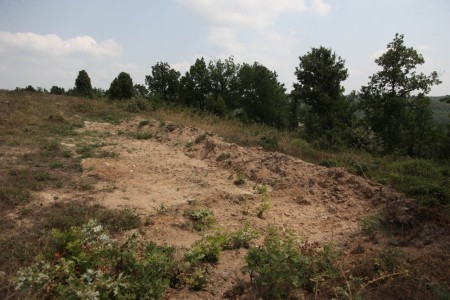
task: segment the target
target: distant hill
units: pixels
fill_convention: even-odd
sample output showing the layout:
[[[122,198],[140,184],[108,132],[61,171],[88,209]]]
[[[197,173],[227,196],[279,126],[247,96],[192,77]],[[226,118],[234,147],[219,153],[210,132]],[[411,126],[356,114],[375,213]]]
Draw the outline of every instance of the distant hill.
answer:
[[[449,121],[450,108],[450,104],[438,101],[444,97],[442,96],[438,97],[429,97],[431,101],[431,107],[434,113],[434,117],[435,121],[439,124],[448,123]]]

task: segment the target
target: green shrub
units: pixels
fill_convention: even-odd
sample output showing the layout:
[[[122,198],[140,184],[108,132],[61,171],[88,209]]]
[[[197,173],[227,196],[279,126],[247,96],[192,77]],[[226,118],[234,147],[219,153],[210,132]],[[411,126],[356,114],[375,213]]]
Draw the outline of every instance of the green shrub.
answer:
[[[367,235],[370,239],[374,240],[379,229],[380,225],[380,220],[379,216],[375,215],[374,216],[370,216],[363,219],[360,224],[362,232]]]
[[[53,230],[54,247],[47,259],[19,271],[15,283],[17,289],[27,291],[36,298],[81,299],[161,299],[165,290],[168,286],[174,268],[173,261],[174,249],[166,246],[158,246],[153,243],[144,244],[137,242],[135,234],[122,244],[113,241],[104,233],[101,225],[91,219],[89,223],[80,228],[74,227],[68,231]]]
[[[251,245],[251,242],[258,237],[258,233],[252,230],[251,230],[249,226],[245,225],[243,228],[238,230],[234,232],[232,232],[226,235],[226,241],[223,243],[222,248],[226,250],[231,249],[238,249],[243,247],[248,249]]]
[[[311,271],[309,267],[309,259],[300,252],[294,236],[290,232],[283,240],[280,236],[277,230],[273,228],[269,228],[268,233],[264,241],[263,245],[257,248],[250,248],[246,257],[246,265],[245,270],[250,274],[252,281],[257,287],[261,294],[260,296],[265,299],[287,299],[293,296],[294,293],[304,287],[311,275]]]
[[[216,234],[212,236],[208,236],[201,240],[196,242],[191,249],[186,252],[184,256],[185,260],[195,265],[201,262],[212,263],[217,263],[219,260],[220,253],[222,249],[222,245],[226,242],[226,238],[223,234]]]
[[[148,131],[142,131],[140,132],[136,132],[134,135],[135,138],[139,140],[144,140],[151,139],[153,137],[153,133],[152,133]]]
[[[234,182],[235,185],[241,185],[245,184],[246,180],[247,180],[245,175],[241,173],[239,174],[238,174],[235,181]]]
[[[199,231],[212,227],[217,222],[215,217],[214,212],[207,208],[201,208],[197,209],[187,209],[184,213],[184,215],[190,219],[194,228]]]
[[[264,148],[263,149],[270,151],[274,151],[278,149],[279,148],[278,143],[278,137],[275,135],[271,135],[273,136],[266,136],[262,137],[260,141],[260,145]]]

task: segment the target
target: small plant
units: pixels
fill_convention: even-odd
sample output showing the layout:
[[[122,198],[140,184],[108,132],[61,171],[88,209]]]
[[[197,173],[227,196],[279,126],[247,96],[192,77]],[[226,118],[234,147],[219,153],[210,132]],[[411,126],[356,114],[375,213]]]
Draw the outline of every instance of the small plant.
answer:
[[[138,128],[141,128],[145,126],[150,124],[150,121],[148,120],[141,120],[138,124]]]
[[[193,145],[194,147],[194,142],[193,142],[190,140],[185,143],[185,147],[189,149],[189,150],[192,149]]]
[[[270,191],[270,187],[266,185],[257,185],[255,188],[255,189],[258,195],[259,194],[266,194]]]
[[[141,132],[136,132],[134,135],[135,138],[139,140],[144,140],[151,139],[153,137],[153,133],[152,133],[148,131],[143,131]]]
[[[400,254],[398,250],[392,247],[387,247],[389,248],[384,249],[378,253],[378,254],[375,258],[375,264],[379,272],[382,273],[388,272],[389,273],[393,273],[395,272],[398,265],[399,264]]]
[[[263,193],[262,196],[261,202],[257,212],[257,216],[260,218],[263,218],[265,213],[270,209],[271,205],[272,205],[270,195],[269,197],[268,193]]]
[[[232,156],[228,153],[222,153],[217,157],[216,161],[219,162],[229,159]]]
[[[159,207],[157,209],[157,213],[160,214],[165,214],[169,211],[169,207],[164,203],[161,203]]]
[[[222,248],[226,250],[231,249],[247,248],[247,249],[251,247],[251,242],[258,237],[258,233],[250,229],[248,225],[245,225],[242,229],[238,230],[227,235],[227,238],[222,247]]]
[[[379,216],[375,215],[374,216],[370,216],[363,219],[360,224],[362,232],[368,236],[371,240],[375,240],[380,224],[380,220]]]
[[[218,233],[212,236],[208,236],[201,240],[196,242],[191,249],[186,252],[184,256],[184,259],[194,265],[202,262],[209,263],[217,263],[219,260],[220,253],[222,249],[222,245],[226,242],[226,236]]]
[[[307,284],[311,274],[309,266],[309,259],[300,252],[295,237],[291,232],[287,232],[287,236],[283,239],[274,227],[269,227],[268,233],[262,246],[255,248],[250,248],[246,257],[246,265],[245,270],[249,273],[253,283],[257,287],[261,297],[265,299],[286,299],[294,297],[294,293]]]
[[[35,179],[38,181],[48,181],[50,178],[50,174],[46,172],[40,172],[35,175]]]
[[[194,224],[192,224],[195,229],[199,231],[212,227],[217,221],[213,211],[207,208],[201,208],[197,209],[187,209],[184,213],[184,215],[190,219],[193,223]]]
[[[245,184],[246,180],[246,176],[244,174],[240,173],[237,176],[235,181],[234,182],[235,185],[241,185]]]

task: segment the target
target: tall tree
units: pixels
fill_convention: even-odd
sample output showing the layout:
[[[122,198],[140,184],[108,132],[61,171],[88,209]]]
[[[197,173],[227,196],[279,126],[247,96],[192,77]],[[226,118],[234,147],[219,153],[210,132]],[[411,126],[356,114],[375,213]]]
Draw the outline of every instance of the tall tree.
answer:
[[[133,95],[134,90],[133,83],[131,76],[128,73],[122,72],[111,82],[109,91],[108,92],[108,97],[111,99],[130,99]]]
[[[285,94],[285,89],[283,84],[278,81],[276,72],[270,70],[256,61],[253,65],[244,63],[240,69],[238,76],[240,101],[247,117],[251,120],[264,123],[268,125],[282,128],[287,126],[287,98]]]
[[[75,81],[75,87],[74,91],[76,95],[84,97],[92,97],[92,87],[90,78],[85,70],[80,70],[78,76]]]
[[[212,95],[214,100],[218,102],[222,99],[225,106],[229,109],[235,109],[239,107],[238,101],[238,73],[241,65],[235,63],[232,56],[222,61],[223,60],[210,61],[208,67],[210,75],[211,87]]]
[[[178,98],[179,83],[180,73],[170,67],[170,65],[166,62],[157,62],[152,68],[152,75],[147,75],[145,81],[148,86],[151,95],[155,95],[160,97],[166,101],[174,101]]]
[[[404,35],[396,34],[394,40],[387,45],[387,51],[374,61],[383,69],[371,76],[368,85],[361,88],[361,102],[366,121],[372,128],[384,141],[388,151],[392,151],[401,148],[408,148],[409,154],[415,154],[411,145],[406,145],[412,134],[417,138],[426,137],[425,133],[418,136],[411,131],[430,123],[431,114],[424,114],[419,112],[428,109],[430,103],[423,100],[424,96],[430,92],[431,86],[441,83],[436,72],[426,75],[416,71],[417,66],[424,64],[424,57],[411,47],[409,48],[404,45]],[[415,140],[414,143],[422,143],[422,140]]]
[[[202,57],[201,59],[197,59],[195,63],[191,66],[189,70],[180,80],[183,100],[187,105],[192,106],[205,110],[206,108],[207,97],[209,96],[211,91],[210,74],[208,69],[204,58]]]
[[[294,89],[292,96],[291,109],[296,111],[300,105],[304,105],[303,110],[305,114],[304,120],[307,136],[310,140],[319,139],[325,139],[328,146],[333,146],[341,140],[342,130],[349,126],[348,122],[352,120],[352,112],[346,97],[343,96],[343,88],[340,83],[348,78],[348,74],[344,60],[336,55],[332,50],[321,46],[318,48],[313,48],[306,55],[299,57],[300,63],[295,72],[298,82],[294,84]],[[291,116],[292,120],[296,121],[295,116]]]

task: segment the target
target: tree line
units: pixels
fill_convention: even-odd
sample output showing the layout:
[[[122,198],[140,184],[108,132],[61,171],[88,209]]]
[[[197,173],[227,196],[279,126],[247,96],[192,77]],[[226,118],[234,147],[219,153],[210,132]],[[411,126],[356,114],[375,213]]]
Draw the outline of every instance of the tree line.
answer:
[[[450,159],[450,127],[437,126],[434,122],[429,98],[425,97],[432,87],[441,83],[436,72],[425,74],[418,72],[417,67],[425,63],[424,57],[413,48],[405,46],[404,35],[396,34],[384,53],[374,61],[382,69],[368,78],[369,82],[358,91],[345,95],[342,83],[348,76],[345,60],[326,47],[313,48],[299,59],[299,64],[295,69],[296,79],[292,92],[287,93],[283,83],[278,82],[278,74],[258,62],[238,64],[231,58],[208,61],[199,57],[184,75],[170,67],[167,62],[159,62],[151,67],[151,74],[145,76],[145,85],[135,84],[128,73],[122,72],[112,81],[108,91],[92,88],[89,76],[85,70],[80,71],[73,88],[66,92],[61,88],[53,86],[49,93],[64,94],[93,98],[106,96],[112,100],[129,99],[133,97],[145,98],[171,105],[179,105],[213,113],[220,116],[236,118],[244,122],[257,122],[278,128],[296,131],[299,135],[320,148],[329,149],[360,148],[372,153],[395,153],[401,155],[445,159]],[[448,96],[441,101],[450,102]]]

